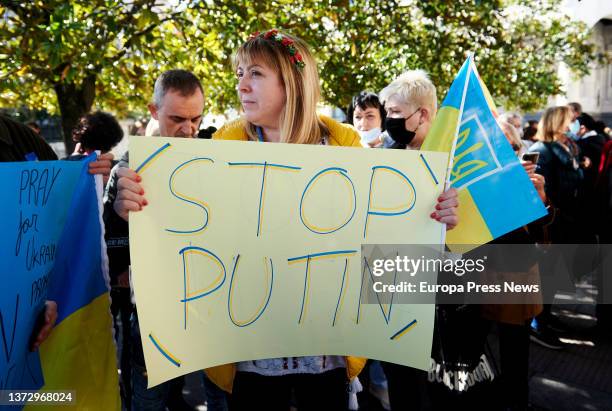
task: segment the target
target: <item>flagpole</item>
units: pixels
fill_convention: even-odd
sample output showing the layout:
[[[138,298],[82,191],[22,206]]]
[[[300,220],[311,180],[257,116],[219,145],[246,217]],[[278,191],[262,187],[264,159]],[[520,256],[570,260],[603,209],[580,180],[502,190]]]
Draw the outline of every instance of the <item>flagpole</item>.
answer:
[[[461,124],[467,91],[470,79],[471,70],[473,70],[473,61],[474,53],[469,51],[468,56],[468,66],[459,111],[456,129],[453,140],[452,147],[449,154],[449,159],[446,174],[446,179],[444,189],[444,191],[448,190],[451,184],[450,182],[451,174],[454,163],[454,155],[458,138],[458,135]],[[446,223],[443,225],[442,244],[446,244]]]

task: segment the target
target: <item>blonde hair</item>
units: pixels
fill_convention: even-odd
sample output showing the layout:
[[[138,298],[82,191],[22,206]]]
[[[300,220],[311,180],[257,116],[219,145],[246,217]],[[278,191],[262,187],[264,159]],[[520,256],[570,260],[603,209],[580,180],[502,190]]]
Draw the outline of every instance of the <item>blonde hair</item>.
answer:
[[[264,65],[278,73],[284,87],[286,96],[286,103],[280,119],[280,126],[281,142],[303,144],[320,144],[323,138],[329,135],[329,131],[315,111],[320,97],[320,88],[316,62],[309,50],[307,44],[298,38],[284,33],[279,33],[285,38],[292,40],[296,50],[302,57],[305,66],[300,69],[290,61],[290,56],[287,48],[278,41],[257,36],[248,40],[238,49],[234,58],[235,68],[241,63],[248,64],[255,62]],[[256,126],[244,119],[244,126],[250,140],[258,140]]]
[[[506,121],[499,119],[497,121],[505,136],[507,136],[511,143],[520,147],[522,147],[521,139],[518,131],[513,125]]]
[[[384,104],[392,98],[395,97],[401,102],[414,108],[419,107],[427,108],[433,116],[437,109],[437,99],[435,87],[426,73],[422,70],[411,70],[400,75],[382,90],[379,95],[381,102]]]
[[[535,138],[540,141],[547,142],[552,142],[557,140],[556,136],[561,135],[565,132],[564,127],[567,123],[571,122],[571,112],[569,106],[559,106],[555,107],[551,107],[546,109],[539,123],[537,132]]]

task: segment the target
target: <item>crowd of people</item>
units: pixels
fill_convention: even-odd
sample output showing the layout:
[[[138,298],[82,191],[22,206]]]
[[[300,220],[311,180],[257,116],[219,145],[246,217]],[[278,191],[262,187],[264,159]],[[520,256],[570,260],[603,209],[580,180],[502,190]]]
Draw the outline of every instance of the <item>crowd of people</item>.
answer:
[[[503,244],[585,244],[596,250],[599,244],[610,244],[612,205],[612,189],[610,172],[612,137],[604,123],[583,112],[580,103],[572,102],[566,106],[548,107],[543,113],[539,122],[534,120],[524,122],[520,113],[508,112],[500,115],[497,121],[507,140],[521,162],[539,197],[547,207],[548,215],[522,228],[509,233],[493,242]],[[552,312],[552,301],[556,291],[554,281],[541,281],[540,272],[547,277],[554,277],[558,254],[549,253],[525,259],[521,273],[533,283],[542,282],[542,296],[534,301],[508,305],[500,304],[479,306],[477,316],[496,323],[500,349],[501,382],[507,395],[501,402],[507,406],[501,409],[523,410],[529,408],[528,373],[530,340],[546,348],[559,350],[565,347],[558,334],[567,328]],[[362,92],[355,96],[348,108],[347,122],[354,125],[359,132],[363,147],[407,149],[419,149],[436,113],[435,89],[423,71],[411,71],[400,76],[377,95],[370,92]],[[424,373],[394,364],[383,363],[382,371],[377,361],[369,362],[371,390],[388,409],[420,409],[431,406],[431,401],[423,397],[426,377]],[[604,302],[604,272],[593,270],[599,293],[597,307],[599,327],[603,329],[610,324],[609,308]],[[461,404],[461,396],[456,396],[454,405]],[[476,405],[468,404],[466,409],[476,409]],[[438,310],[447,309],[439,305]]]
[[[202,85],[193,73],[178,69],[163,72],[155,82],[152,100],[148,108],[157,130],[146,133],[172,137],[193,138],[197,137],[258,142],[363,147],[370,149],[420,149],[436,117],[437,109],[436,87],[423,70],[409,71],[399,76],[377,94],[365,91],[353,97],[345,125],[315,112],[321,96],[316,62],[306,43],[289,34],[271,30],[264,33],[254,33],[236,52],[234,63],[242,116],[218,129],[200,130],[205,101]],[[530,179],[540,200],[547,206],[548,216],[495,240],[502,243],[610,243],[612,195],[612,143],[606,127],[583,111],[578,103],[545,109],[540,121],[524,122],[520,115],[509,112],[498,117],[499,125]],[[240,362],[200,372],[209,411],[263,408],[267,410],[344,410],[348,408],[351,383],[358,377],[387,410],[414,410],[440,407],[430,393],[428,373],[408,367],[354,357],[322,355],[313,357],[282,358]],[[147,389],[147,378],[135,301],[130,291],[129,215],[148,206],[148,201],[142,188],[142,177],[129,167],[127,151],[110,172],[111,156],[109,152],[124,136],[116,120],[108,113],[96,112],[85,116],[73,132],[77,147],[69,159],[77,160],[95,150],[101,151],[98,161],[91,163],[90,172],[105,175],[104,218],[111,282],[112,312],[117,324],[116,333],[120,347],[121,390],[124,408],[134,410],[181,410],[190,408],[181,395],[185,380],[181,377]],[[550,306],[540,299],[523,303],[519,308],[477,306],[475,315],[479,321],[496,323],[500,339],[501,381],[509,394],[500,399],[498,409],[525,410],[529,408],[527,377],[530,339],[553,349],[563,348],[555,333],[555,319]],[[1,161],[22,161],[27,153],[35,152],[40,160],[57,159],[52,151],[32,132],[0,116]],[[441,195],[430,217],[452,229],[459,223],[457,191],[451,188]],[[40,344],[50,330],[56,308],[51,301],[47,308],[48,319],[35,344]],[[524,275],[538,276],[543,268],[537,259],[524,263]],[[440,307],[436,320],[455,315],[458,307]],[[440,347],[454,343],[448,337],[440,336]],[[142,120],[137,127],[141,133],[145,128]]]

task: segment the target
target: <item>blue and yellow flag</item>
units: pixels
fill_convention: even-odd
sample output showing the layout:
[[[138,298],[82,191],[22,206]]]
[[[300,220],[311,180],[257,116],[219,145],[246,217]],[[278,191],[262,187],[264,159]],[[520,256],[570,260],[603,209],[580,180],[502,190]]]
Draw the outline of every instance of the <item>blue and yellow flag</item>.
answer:
[[[0,222],[0,277],[4,285],[0,290],[0,389],[16,391],[23,390],[52,390],[71,391],[74,410],[120,410],[115,348],[112,333],[106,254],[101,217],[101,179],[96,180],[87,172],[90,158],[84,161],[36,161],[0,164],[0,177],[5,193],[0,208],[3,218]],[[29,352],[28,347],[46,300],[55,300],[58,306],[58,320],[50,336],[36,352]]]
[[[459,191],[459,226],[447,233],[447,245],[452,251],[465,252],[546,215],[546,210],[530,180],[496,121],[497,113],[491,96],[478,74],[471,55],[463,65],[450,88],[423,144],[421,150],[451,152],[446,182]]]
[[[113,326],[110,307],[108,265],[102,218],[102,186],[101,177],[97,182],[88,172],[85,163],[68,208],[69,212],[59,244],[55,264],[50,276],[49,299],[57,301],[58,307],[58,320],[49,339],[39,347],[45,383],[41,390],[71,390],[75,392],[77,410],[121,410],[116,359],[116,348],[112,334]]]

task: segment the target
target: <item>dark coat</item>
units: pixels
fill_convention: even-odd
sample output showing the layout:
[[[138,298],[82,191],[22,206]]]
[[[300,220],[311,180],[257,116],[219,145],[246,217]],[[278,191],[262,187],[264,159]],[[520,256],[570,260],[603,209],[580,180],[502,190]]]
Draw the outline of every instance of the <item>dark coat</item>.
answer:
[[[546,194],[553,207],[557,210],[556,217],[551,229],[551,240],[555,243],[578,243],[582,241],[584,234],[581,216],[580,197],[584,177],[579,165],[577,156],[567,150],[559,142],[538,142],[530,147],[529,151],[540,153],[536,169],[536,173],[543,175],[545,179],[545,188]]]

